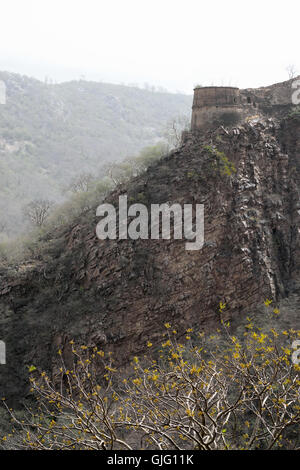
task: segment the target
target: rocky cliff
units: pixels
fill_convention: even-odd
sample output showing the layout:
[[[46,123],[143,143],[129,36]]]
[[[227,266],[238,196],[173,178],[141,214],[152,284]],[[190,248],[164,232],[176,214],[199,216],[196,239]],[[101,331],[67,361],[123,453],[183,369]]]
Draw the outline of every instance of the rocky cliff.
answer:
[[[230,319],[234,329],[268,297],[275,303],[287,302],[283,321],[287,327],[300,328],[297,314],[300,259],[299,231],[300,227],[300,209],[299,186],[300,181],[299,114],[291,112],[287,105],[284,118],[261,117],[235,128],[220,127],[199,135],[189,133],[181,148],[168,155],[126,186],[119,187],[107,200],[117,206],[119,195],[127,193],[130,202],[141,202],[149,206],[154,203],[203,203],[205,212],[205,243],[200,251],[185,251],[185,240],[98,240],[94,231],[98,221],[93,210],[76,220],[72,225],[48,234],[40,241],[43,246],[36,258],[15,269],[2,267],[0,274],[0,333],[7,346],[7,365],[0,368],[1,396],[19,397],[27,394],[27,366],[32,364],[54,371],[56,351],[61,348],[67,362],[70,353],[68,344],[70,339],[92,346],[96,345],[112,352],[117,361],[125,366],[131,356],[144,352],[148,340],[157,344],[165,322],[170,322],[180,333],[189,327],[213,331],[219,327],[221,319]],[[227,304],[221,317],[218,307],[220,301]],[[293,306],[288,307],[287,299],[293,299]]]

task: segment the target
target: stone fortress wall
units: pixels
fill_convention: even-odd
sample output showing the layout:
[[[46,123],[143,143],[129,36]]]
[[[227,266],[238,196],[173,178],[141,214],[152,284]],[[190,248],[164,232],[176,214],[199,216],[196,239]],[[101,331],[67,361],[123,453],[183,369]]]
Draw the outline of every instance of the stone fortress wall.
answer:
[[[255,103],[252,99],[247,101],[244,96],[241,95],[239,88],[233,87],[217,87],[196,87],[194,91],[194,96],[191,129],[192,131],[199,130],[203,130],[207,129],[215,124],[233,125],[238,123],[247,116],[256,114],[257,112]]]
[[[216,125],[237,125],[245,120],[245,119],[260,115],[275,115],[293,106],[292,102],[293,86],[300,77],[299,77],[277,84],[267,87],[263,87],[255,89],[248,89],[240,90],[239,88],[227,86],[215,86],[203,87],[199,86],[194,89],[194,96],[192,112],[191,131],[204,131]]]

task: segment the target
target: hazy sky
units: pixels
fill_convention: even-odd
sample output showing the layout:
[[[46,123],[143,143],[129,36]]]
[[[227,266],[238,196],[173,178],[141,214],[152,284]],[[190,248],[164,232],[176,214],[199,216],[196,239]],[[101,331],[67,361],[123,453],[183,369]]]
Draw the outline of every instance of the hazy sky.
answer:
[[[47,75],[58,81],[77,79],[82,75],[87,79],[99,80],[117,83],[148,83],[166,88],[172,91],[180,90],[191,94],[194,84],[211,85],[233,85],[243,87],[255,87],[288,79],[286,67],[293,63],[300,74],[300,45],[299,36],[300,2],[295,0],[278,1],[274,0],[204,0],[55,0],[0,0],[0,70],[7,70],[29,75],[42,79]]]

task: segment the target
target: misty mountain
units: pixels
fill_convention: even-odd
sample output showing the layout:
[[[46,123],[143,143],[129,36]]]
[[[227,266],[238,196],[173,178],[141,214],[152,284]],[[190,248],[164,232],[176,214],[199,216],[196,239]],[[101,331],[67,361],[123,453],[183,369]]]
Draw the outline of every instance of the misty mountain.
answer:
[[[19,230],[22,222],[21,207],[31,199],[43,197],[56,201],[62,200],[62,191],[71,178],[83,172],[97,174],[102,165],[107,162],[120,160],[125,157],[134,155],[145,146],[154,144],[161,140],[168,121],[179,115],[189,115],[193,97],[184,95],[157,92],[126,86],[83,81],[83,80],[57,84],[44,83],[35,79],[7,72],[0,72],[0,80],[4,82],[6,87],[6,104],[0,104],[0,213],[1,227],[9,231]]]

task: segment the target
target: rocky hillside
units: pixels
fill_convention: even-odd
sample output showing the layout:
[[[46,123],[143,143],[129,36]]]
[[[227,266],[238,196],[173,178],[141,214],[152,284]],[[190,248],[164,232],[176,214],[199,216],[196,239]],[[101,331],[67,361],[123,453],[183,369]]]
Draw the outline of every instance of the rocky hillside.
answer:
[[[57,351],[60,347],[67,362],[70,352],[69,340],[106,349],[125,367],[129,358],[144,351],[148,340],[157,345],[165,322],[170,322],[181,334],[189,327],[214,331],[220,326],[221,319],[231,319],[232,328],[236,328],[268,298],[273,300],[273,305],[284,305],[280,320],[285,328],[299,328],[298,308],[300,253],[299,237],[300,219],[299,185],[300,181],[299,113],[293,112],[287,107],[284,119],[261,117],[232,129],[222,127],[211,130],[203,135],[188,135],[180,149],[168,155],[126,186],[120,186],[107,200],[117,205],[119,195],[127,193],[129,202],[141,202],[149,206],[154,203],[203,203],[205,210],[205,245],[200,251],[185,251],[185,240],[113,240],[99,241],[94,232],[98,221],[93,210],[64,227],[42,237],[37,244],[36,257],[17,267],[3,268],[0,274],[0,335],[7,345],[7,365],[0,368],[1,394],[18,400],[27,393],[28,366],[33,365],[55,372]],[[220,301],[227,304],[221,316],[218,307]],[[262,309],[260,321],[266,323],[265,313]]]
[[[6,104],[0,104],[0,232],[4,224],[8,226],[7,231],[11,236],[22,229],[21,206],[35,198],[46,198],[56,201],[62,199],[62,191],[73,177],[85,172],[91,172],[95,176],[104,163],[119,160],[127,156],[133,156],[143,147],[154,144],[162,138],[164,130],[170,120],[179,115],[190,114],[192,96],[153,92],[125,86],[83,81],[77,81],[59,84],[46,84],[34,79],[12,73],[0,72],[0,80],[6,84]]]

